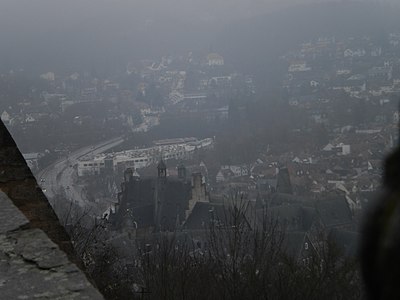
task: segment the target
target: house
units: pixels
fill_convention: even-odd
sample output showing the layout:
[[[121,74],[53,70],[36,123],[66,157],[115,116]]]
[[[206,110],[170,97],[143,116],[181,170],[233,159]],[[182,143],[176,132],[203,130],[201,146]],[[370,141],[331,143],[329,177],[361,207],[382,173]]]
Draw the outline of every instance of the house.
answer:
[[[308,233],[301,231],[296,232],[288,232],[285,237],[282,246],[284,251],[298,262],[301,262],[305,266],[309,265],[311,261],[310,262],[311,257],[315,256],[318,252],[318,248],[315,244],[311,239]]]
[[[31,170],[37,170],[38,168],[38,161],[41,157],[41,154],[39,153],[25,153],[27,154],[22,154],[27,164]]]
[[[233,172],[229,169],[220,169],[217,174],[216,177],[216,181],[217,183],[221,182],[225,182],[226,181],[230,178],[233,178],[234,176]]]
[[[345,58],[346,57],[362,57],[366,55],[366,51],[363,49],[358,49],[354,50],[350,49],[346,49],[343,54]]]
[[[26,123],[31,123],[36,122],[36,120],[31,114],[27,114],[25,120]]]
[[[378,57],[382,55],[382,48],[380,47],[375,47],[371,50],[370,55],[373,57]]]
[[[52,72],[46,72],[48,73],[41,74],[40,77],[42,79],[49,81],[54,81],[55,79],[55,74]]]
[[[399,111],[397,111],[393,113],[393,118],[392,116],[393,122],[393,123],[398,124],[400,120],[400,115]]]
[[[216,53],[210,53],[207,57],[207,62],[208,66],[223,66],[224,64],[224,58],[220,55]]]
[[[5,109],[1,115],[1,120],[2,120],[4,124],[9,125],[11,121],[11,118],[9,114]]]
[[[310,81],[310,86],[315,88],[316,87],[317,87],[321,84],[317,81],[313,80]]]
[[[353,55],[353,51],[350,49],[346,49],[343,54],[345,58],[346,57],[352,57]]]
[[[336,75],[339,76],[343,75],[347,75],[351,74],[351,70],[347,69],[339,69],[336,71]]]
[[[244,176],[248,176],[250,173],[249,167],[248,167],[244,165],[226,165],[221,167],[216,176],[216,181],[219,182],[223,182],[229,179],[230,178],[234,178]]]
[[[339,145],[334,145],[330,143],[329,143],[321,150],[328,152],[332,152],[337,154],[338,155],[349,155],[351,152],[351,147],[350,145],[346,145],[342,143],[337,144]]]
[[[311,67],[307,66],[306,62],[296,62],[289,65],[288,72],[303,72],[310,71],[311,69]]]

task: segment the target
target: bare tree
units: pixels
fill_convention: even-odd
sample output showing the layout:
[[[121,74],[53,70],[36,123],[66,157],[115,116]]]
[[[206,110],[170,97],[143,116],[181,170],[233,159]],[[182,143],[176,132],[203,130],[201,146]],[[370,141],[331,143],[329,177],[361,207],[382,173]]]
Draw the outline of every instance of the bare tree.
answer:
[[[310,256],[302,260],[297,260],[293,257],[286,256],[278,275],[286,284],[281,285],[279,293],[282,299],[333,299],[337,300],[342,299],[361,299],[361,283],[358,262],[356,257],[346,256],[341,248],[332,236],[321,230],[312,243],[315,245],[315,251],[310,252]],[[290,288],[291,294],[285,293]]]
[[[221,210],[212,212],[207,229],[196,233],[196,238],[203,235],[203,239],[199,245],[190,233],[177,231],[154,234],[143,240],[136,239],[130,257],[123,257],[109,244],[99,245],[97,251],[88,251],[97,248],[82,246],[92,255],[91,272],[108,299],[157,299],[168,300],[173,299],[190,300],[237,299],[245,300],[266,299],[360,299],[360,288],[357,263],[354,259],[346,256],[331,236],[321,231],[312,242],[314,250],[304,260],[290,255],[284,247],[287,236],[284,228],[264,210],[255,210],[251,202],[246,200],[242,193],[234,192],[227,199]],[[88,233],[83,239],[87,238],[89,244],[97,245]]]
[[[209,257],[211,264],[214,268],[213,273],[216,284],[216,288],[219,292],[221,299],[268,299],[269,288],[273,283],[274,279],[273,272],[278,267],[282,250],[282,245],[284,238],[284,232],[277,221],[267,216],[266,211],[262,211],[258,216],[250,211],[250,202],[245,200],[242,193],[235,192],[224,210],[223,218],[216,220],[210,224],[208,235],[209,247]]]

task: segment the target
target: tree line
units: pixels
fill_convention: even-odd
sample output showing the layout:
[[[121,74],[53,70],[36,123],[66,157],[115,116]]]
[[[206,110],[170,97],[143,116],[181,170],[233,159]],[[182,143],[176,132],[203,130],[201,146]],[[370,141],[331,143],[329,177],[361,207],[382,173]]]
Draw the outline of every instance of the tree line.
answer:
[[[81,248],[80,253],[85,260],[88,271],[106,299],[258,299],[363,299],[358,262],[356,258],[347,256],[332,236],[323,231],[318,231],[308,248],[312,249],[305,255],[294,254],[289,248],[290,239],[288,233],[276,218],[268,217],[267,212],[256,222],[248,218],[248,203],[239,201],[232,205],[225,207],[222,214],[211,218],[206,230],[199,232],[174,232],[154,234],[146,238],[139,238],[111,243],[103,241],[96,241],[96,247],[81,242],[76,245],[85,245],[85,249]],[[87,235],[94,241],[93,234]],[[85,239],[85,235],[75,235]],[[126,248],[121,251],[121,244]]]

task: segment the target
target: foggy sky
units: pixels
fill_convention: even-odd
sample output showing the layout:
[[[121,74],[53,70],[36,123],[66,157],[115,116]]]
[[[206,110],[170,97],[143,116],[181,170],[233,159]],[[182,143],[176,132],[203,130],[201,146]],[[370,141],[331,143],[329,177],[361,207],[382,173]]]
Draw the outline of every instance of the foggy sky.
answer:
[[[55,64],[64,65],[75,63],[79,64],[93,60],[92,64],[114,59],[128,59],[154,55],[167,54],[190,49],[209,49],[219,32],[233,23],[259,15],[263,15],[290,5],[313,2],[332,2],[328,0],[135,0],[0,0],[0,69],[8,69],[20,66]]]
[[[102,61],[116,57],[142,57],[146,55],[160,55],[159,49],[186,50],[184,46],[191,45],[195,48],[200,47],[208,48],[213,36],[227,24],[236,20],[267,12],[279,6],[275,0],[88,0],[0,0],[0,69],[21,68],[34,65],[64,65],[74,63],[80,64],[89,60]]]
[[[26,25],[32,25],[40,27],[46,27],[50,25],[58,27],[67,25],[74,22],[84,22],[93,18],[107,16],[113,18],[132,16],[132,18],[138,18],[142,19],[160,17],[171,17],[185,20],[200,21],[218,20],[222,22],[228,22],[238,18],[245,18],[257,14],[261,14],[283,6],[285,2],[291,4],[299,2],[306,2],[299,0],[295,1],[262,0],[32,0],[2,0],[0,4],[1,10],[0,9],[1,23],[5,22],[15,24],[19,23],[20,28]]]
[[[172,20],[182,24],[189,24],[193,26],[205,26],[209,30],[218,30],[220,27],[240,19],[248,18],[258,14],[264,14],[287,5],[312,1],[302,0],[0,0],[0,38],[28,38],[54,33],[62,33],[71,30],[80,30],[94,26],[112,27],[123,21],[133,27],[144,29],[155,22],[162,22],[168,20]]]

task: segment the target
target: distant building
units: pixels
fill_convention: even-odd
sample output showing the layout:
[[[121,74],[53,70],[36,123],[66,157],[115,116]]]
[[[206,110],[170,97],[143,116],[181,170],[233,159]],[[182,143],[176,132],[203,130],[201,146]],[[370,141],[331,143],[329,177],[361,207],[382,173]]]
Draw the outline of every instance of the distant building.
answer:
[[[366,51],[363,49],[355,49],[357,50],[350,49],[346,49],[343,53],[344,57],[362,57],[366,55]]]
[[[396,124],[398,124],[400,120],[400,113],[397,111],[393,113],[393,122]]]
[[[28,114],[27,113],[25,120],[26,123],[31,123],[36,122],[36,120],[32,115]]]
[[[288,69],[289,72],[301,72],[310,71],[311,69],[311,67],[307,66],[306,62],[295,62],[290,65]]]
[[[221,166],[221,167],[216,176],[216,182],[223,182],[231,178],[234,178],[244,176],[250,176],[249,167],[245,165],[224,165],[226,166]]]
[[[167,231],[173,231],[182,226],[187,218],[191,213],[197,202],[209,202],[208,194],[200,173],[193,174],[191,179],[186,177],[186,169],[182,163],[178,165],[178,177],[167,177],[167,167],[162,159],[157,166],[158,172],[158,177],[141,178],[131,169],[127,169],[124,174],[124,181],[121,186],[122,190],[119,194],[118,199],[118,203],[112,213],[109,220],[115,230],[122,231],[130,230],[135,235],[143,235],[154,232]]]
[[[9,114],[5,109],[1,115],[1,120],[2,120],[4,124],[9,125],[11,121],[11,118]]]
[[[312,80],[310,82],[310,86],[313,87],[318,87],[320,84],[318,81]]]
[[[169,139],[156,141],[154,142],[155,146],[147,148],[124,151],[110,154],[100,154],[94,157],[86,156],[78,161],[78,176],[93,175],[99,174],[106,169],[106,164],[110,171],[124,170],[131,167],[137,169],[144,168],[155,163],[162,157],[163,160],[175,159],[182,160],[186,160],[191,158],[197,149],[205,149],[213,147],[214,140],[210,138],[199,140],[195,138],[178,138],[176,139]],[[106,161],[110,162],[107,165]]]
[[[55,79],[55,74],[52,72],[48,72],[39,76],[41,77],[39,78],[49,81],[54,81]]]
[[[216,53],[210,53],[207,57],[207,64],[210,66],[223,66],[224,64],[224,58],[220,55]]]
[[[42,157],[40,153],[25,153],[27,154],[23,154],[23,156],[27,164],[32,171],[38,169],[38,160]]]
[[[339,145],[334,145],[330,143],[329,142],[322,150],[324,151],[337,153],[335,154],[340,155],[348,155],[351,153],[351,149],[350,145],[346,145],[342,143],[338,144]]]

